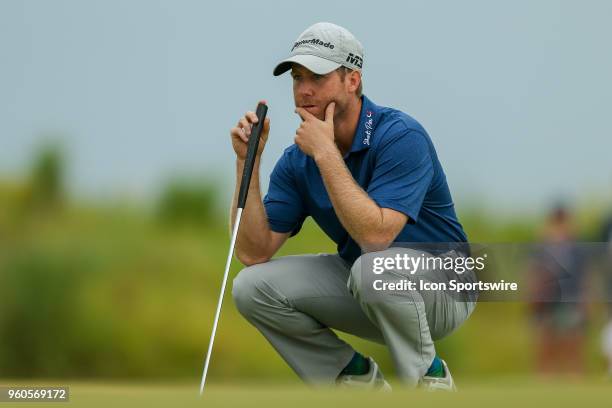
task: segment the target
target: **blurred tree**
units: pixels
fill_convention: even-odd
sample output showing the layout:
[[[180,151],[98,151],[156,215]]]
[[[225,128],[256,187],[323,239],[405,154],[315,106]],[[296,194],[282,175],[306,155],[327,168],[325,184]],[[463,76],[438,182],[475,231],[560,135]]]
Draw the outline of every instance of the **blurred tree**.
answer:
[[[30,172],[28,193],[26,195],[26,203],[27,207],[39,210],[55,209],[59,207],[64,200],[65,190],[65,159],[62,150],[58,144],[54,143],[47,143],[37,150]]]
[[[163,190],[158,202],[157,209],[157,215],[162,222],[173,224],[203,224],[208,223],[214,220],[215,204],[218,193],[218,189],[211,183],[183,178],[177,178],[169,182]]]

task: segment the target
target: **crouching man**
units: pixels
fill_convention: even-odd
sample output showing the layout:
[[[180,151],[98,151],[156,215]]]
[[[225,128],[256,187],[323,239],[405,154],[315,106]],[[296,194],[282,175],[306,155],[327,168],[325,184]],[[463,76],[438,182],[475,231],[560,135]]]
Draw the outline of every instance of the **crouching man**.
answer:
[[[359,353],[334,333],[334,329],[388,345],[399,378],[406,384],[451,390],[455,388],[448,366],[435,352],[434,341],[451,333],[469,317],[475,306],[473,299],[436,292],[407,291],[401,294],[366,296],[362,267],[364,254],[398,251],[421,257],[413,248],[395,248],[394,243],[465,243],[467,238],[457,218],[446,178],[430,137],[418,122],[403,112],[376,104],[362,94],[363,47],[349,31],[331,23],[318,23],[305,30],[292,46],[290,56],[275,67],[274,76],[290,71],[293,81],[295,112],[303,119],[292,144],[282,153],[271,175],[268,192],[263,200],[259,184],[259,163],[270,129],[270,120],[266,119],[236,246],[236,256],[247,266],[233,281],[233,297],[240,313],[261,332],[292,369],[306,382],[390,389],[374,359]],[[337,245],[338,254],[303,255],[272,258],[288,238],[297,234],[307,216],[311,216],[320,227]],[[237,159],[237,187],[232,208],[234,212],[250,132],[258,117],[248,111],[230,132]],[[414,279],[426,272],[406,274],[406,279]]]

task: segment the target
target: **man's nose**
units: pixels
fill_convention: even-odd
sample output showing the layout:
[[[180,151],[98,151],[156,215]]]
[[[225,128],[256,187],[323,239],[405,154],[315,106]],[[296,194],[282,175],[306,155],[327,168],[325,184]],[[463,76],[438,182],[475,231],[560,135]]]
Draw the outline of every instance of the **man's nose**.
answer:
[[[314,94],[314,90],[313,86],[308,82],[310,81],[303,81],[296,86],[296,93],[301,96],[313,96]]]

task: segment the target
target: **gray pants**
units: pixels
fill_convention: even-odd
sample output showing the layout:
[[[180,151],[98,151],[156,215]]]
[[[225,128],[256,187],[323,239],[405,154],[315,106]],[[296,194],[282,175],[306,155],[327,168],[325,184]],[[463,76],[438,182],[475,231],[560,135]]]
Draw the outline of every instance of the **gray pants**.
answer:
[[[388,346],[399,377],[407,385],[415,385],[427,371],[435,356],[434,341],[446,336],[462,324],[473,311],[476,302],[463,300],[439,291],[411,291],[398,301],[380,301],[364,294],[361,272],[361,257],[351,266],[336,254],[321,254],[282,257],[243,269],[233,281],[233,297],[240,313],[259,330],[301,379],[310,384],[332,384],[354,355],[354,349],[334,333],[331,328]],[[415,279],[408,273],[406,278]]]

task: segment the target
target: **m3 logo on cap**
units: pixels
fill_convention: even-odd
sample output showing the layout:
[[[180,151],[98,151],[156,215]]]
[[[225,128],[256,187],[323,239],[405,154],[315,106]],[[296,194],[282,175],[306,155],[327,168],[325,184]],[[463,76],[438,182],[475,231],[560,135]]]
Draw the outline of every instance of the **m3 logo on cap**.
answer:
[[[353,64],[360,68],[362,68],[363,60],[361,57],[355,54],[351,53],[349,53],[347,57],[346,62]]]

